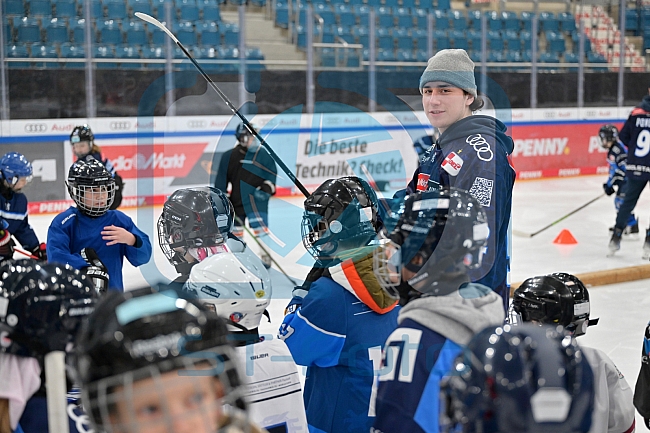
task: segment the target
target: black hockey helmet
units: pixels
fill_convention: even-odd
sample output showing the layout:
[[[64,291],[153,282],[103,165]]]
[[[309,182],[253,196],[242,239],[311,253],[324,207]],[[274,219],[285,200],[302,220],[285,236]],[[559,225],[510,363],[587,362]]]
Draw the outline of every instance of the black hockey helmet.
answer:
[[[92,144],[94,141],[94,135],[90,127],[86,124],[80,125],[74,128],[70,135],[70,140],[71,144],[73,144],[84,141],[88,141]]]
[[[140,380],[153,379],[153,387],[163,396],[159,378],[166,373],[178,371],[177,376],[201,376],[201,381],[210,376],[218,379],[224,392],[223,404],[244,411],[246,407],[241,395],[240,381],[233,350],[227,339],[228,332],[224,321],[197,301],[179,298],[176,291],[160,286],[155,289],[148,287],[127,292],[109,291],[97,306],[94,313],[89,316],[78,336],[72,362],[82,393],[83,403],[97,431],[122,431],[119,426],[115,426],[111,415],[117,402],[124,401],[128,404],[133,397],[133,385]],[[180,377],[186,381],[190,377]]]
[[[176,265],[185,262],[184,255],[191,248],[209,247],[224,243],[233,229],[235,214],[233,206],[227,196],[219,189],[212,187],[181,188],[171,194],[164,204],[162,213],[158,220],[158,234],[160,247],[171,264]]]
[[[339,253],[354,248],[363,247],[376,236],[379,227],[377,206],[378,202],[376,194],[365,180],[354,176],[349,176],[336,179],[329,179],[319,186],[304,202],[304,211],[301,228],[303,244],[310,254],[315,258],[322,261],[335,259]]]
[[[590,310],[589,295],[587,289],[577,277],[569,274],[550,274],[552,275],[533,277],[526,280],[514,291],[510,317],[513,323],[520,321],[529,322],[533,321],[544,324],[553,324],[563,326],[575,336],[583,335],[590,324],[596,324],[597,320],[593,321],[589,320]]]
[[[458,288],[437,284],[450,275],[465,274],[467,269],[480,266],[482,255],[482,248],[486,244],[489,232],[485,211],[474,197],[466,191],[454,188],[446,188],[409,195],[398,210],[384,220],[390,238],[375,250],[375,272],[381,285],[391,296],[396,297],[398,286],[403,286],[403,267],[413,274],[406,282],[409,287],[422,294],[442,296]]]
[[[449,376],[441,382],[441,425],[448,424],[450,432],[515,433],[568,433],[585,432],[589,430],[594,402],[594,377],[588,362],[573,338],[566,335],[561,327],[526,325],[518,326],[489,327],[476,334],[452,365]]]
[[[619,132],[616,126],[612,124],[606,124],[601,127],[599,131],[599,136],[603,145],[615,141],[618,137]]]
[[[66,184],[69,193],[79,209],[84,214],[93,217],[97,217],[105,214],[109,209],[115,197],[115,183],[114,179],[101,162],[91,157],[78,160],[70,167]],[[86,195],[93,193],[104,193],[107,195],[96,201]]]
[[[235,132],[235,136],[238,142],[240,143],[244,143],[247,141],[247,137],[255,135],[250,132],[249,130],[244,123],[241,123],[236,127]],[[251,124],[250,127],[254,130],[252,131],[258,132],[256,128]]]
[[[52,351],[68,351],[73,342],[82,320],[93,311],[99,296],[89,279],[77,270],[68,265],[37,262],[29,258],[15,261],[9,260],[2,263],[0,269],[2,280],[0,287],[0,351],[21,356],[40,358]]]

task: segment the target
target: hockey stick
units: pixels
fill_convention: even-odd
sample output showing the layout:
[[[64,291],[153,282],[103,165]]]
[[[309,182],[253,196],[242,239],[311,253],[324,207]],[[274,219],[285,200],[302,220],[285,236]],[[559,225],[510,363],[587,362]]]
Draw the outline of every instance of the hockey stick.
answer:
[[[27,256],[27,257],[32,259],[39,260],[39,259],[37,256],[33,255],[30,253],[21,249],[14,247],[14,252]]]
[[[235,216],[235,219],[253,239],[258,245],[264,253],[269,257],[271,261],[280,271],[295,287],[300,285],[289,276],[283,269],[280,265],[271,255],[268,251],[262,244],[254,233],[250,231],[250,230],[245,224],[239,217]]]
[[[565,215],[537,231],[532,233],[527,233],[513,229],[512,231],[513,235],[521,237],[527,237],[531,238],[540,233],[560,222],[591,204],[607,194],[603,193]]]
[[[177,45],[198,70],[208,83],[217,93],[230,109],[244,124],[247,130],[258,139],[260,143],[264,146],[274,160],[282,169],[301,192],[308,198],[309,192],[293,173],[279,157],[263,138],[251,125],[244,115],[239,112],[228,98],[205,72],[194,58],[168,28],[167,28],[160,22],[149,15],[136,11],[135,16],[155,26],[167,34]]]
[[[46,354],[44,360],[45,367],[46,389],[48,422],[49,432],[65,433],[69,432],[69,425],[67,411],[67,398],[65,363],[65,352],[61,351],[57,351]]]

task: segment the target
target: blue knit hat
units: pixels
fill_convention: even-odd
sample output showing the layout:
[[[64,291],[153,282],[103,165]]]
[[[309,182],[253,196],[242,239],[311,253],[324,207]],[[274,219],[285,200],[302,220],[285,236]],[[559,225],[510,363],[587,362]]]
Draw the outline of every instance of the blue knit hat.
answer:
[[[477,98],[477,87],[474,75],[474,63],[469,57],[466,51],[462,49],[446,49],[438,52],[428,60],[428,64],[420,79],[419,88],[421,92],[427,82],[438,81],[448,83],[466,91]]]

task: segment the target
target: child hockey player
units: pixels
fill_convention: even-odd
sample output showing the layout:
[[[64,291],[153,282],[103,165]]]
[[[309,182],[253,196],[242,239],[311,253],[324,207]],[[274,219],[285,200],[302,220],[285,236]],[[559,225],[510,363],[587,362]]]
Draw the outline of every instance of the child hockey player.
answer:
[[[249,405],[249,413],[252,420],[270,431],[293,433],[308,431],[298,369],[284,341],[259,335],[258,328],[272,298],[271,282],[264,266],[260,262],[258,266],[251,258],[259,259],[251,253],[233,253],[229,254],[217,254],[207,258],[193,267],[183,292],[186,296],[197,299],[227,321],[231,339],[236,346],[236,352],[244,377],[244,389],[243,396]]]
[[[375,416],[373,384],[378,369],[382,345],[397,325],[397,300],[384,295],[372,271],[372,247],[366,247],[375,237],[378,229],[377,198],[367,183],[355,176],[326,180],[304,202],[305,210],[302,225],[303,243],[318,262],[315,269],[319,275],[306,292],[303,286],[296,289],[279,332],[279,337],[285,341],[296,363],[308,367],[304,393],[305,408],[310,431],[327,432],[368,433]]]
[[[139,266],[148,262],[151,258],[152,248],[148,236],[138,228],[128,216],[118,210],[109,210],[114,197],[114,180],[103,165],[95,159],[86,160],[82,159],[74,163],[70,168],[66,184],[70,195],[76,205],[57,215],[49,226],[47,251],[50,262],[67,263],[78,269],[86,269],[96,284],[112,290],[123,290],[122,266],[124,257],[134,266]]]
[[[236,216],[235,235],[243,239],[244,225],[247,219],[255,236],[265,236],[268,232],[268,206],[270,197],[275,194],[277,171],[276,165],[270,154],[263,146],[256,144],[254,136],[242,122],[236,127],[235,134],[237,142],[234,148],[222,154],[221,158],[216,167],[216,175],[213,186],[225,192],[229,183],[232,187],[229,197],[234,207]],[[267,269],[271,266],[271,258],[263,250],[260,255]]]
[[[27,198],[20,190],[31,181],[33,171],[32,166],[25,156],[16,152],[10,152],[0,157],[0,174],[3,178],[0,182],[0,259],[12,258],[14,250],[13,235],[22,246],[40,260],[47,260],[46,247],[44,243],[40,243],[28,220]]]
[[[88,125],[84,124],[74,128],[70,135],[70,141],[73,147],[73,151],[78,160],[84,159],[93,158],[101,162],[114,179],[115,183],[115,196],[113,202],[110,207],[111,211],[117,209],[120,205],[122,201],[123,185],[123,181],[121,177],[116,171],[110,160],[102,158],[101,151],[94,141],[94,135]]]
[[[641,365],[634,391],[634,405],[641,416],[643,417],[646,428],[650,430],[650,323],[648,323],[645,330],[641,356]]]
[[[489,327],[479,333],[470,341],[462,355],[456,358],[448,375],[441,384],[442,424],[440,429],[427,430],[436,432],[529,433],[588,433],[591,420],[591,413],[594,406],[594,380],[591,370],[575,340],[554,327],[547,326],[541,327],[528,324],[520,326]],[[608,431],[606,424],[600,427],[601,431]]]
[[[487,286],[470,282],[468,268],[476,266],[488,235],[486,214],[476,199],[465,191],[452,188],[412,194],[407,197],[401,208],[384,222],[388,230],[388,237],[375,252],[375,272],[383,290],[392,297],[402,297],[408,301],[399,313],[398,325],[385,342],[375,406],[376,417],[373,429],[378,432],[437,432],[439,424],[438,385],[441,379],[450,369],[454,359],[475,334],[487,326],[502,325],[505,315],[501,297]]]
[[[204,433],[225,432],[229,433],[262,432],[259,428],[248,421],[235,355],[227,339],[227,331],[224,322],[215,314],[196,301],[178,298],[173,290],[157,292],[150,287],[127,292],[108,292],[80,332],[74,362],[78,380],[81,385],[83,402],[95,431],[128,433],[179,432]]]
[[[609,173],[607,181],[603,185],[603,189],[608,196],[616,193],[614,202],[617,213],[625,197],[624,187],[625,183],[625,175],[627,155],[627,148],[618,138],[618,129],[613,124],[606,124],[600,128],[599,133],[602,147],[608,150],[607,155],[607,161],[609,165]],[[637,235],[639,232],[638,221],[632,212],[629,217],[628,222],[623,234]],[[614,232],[614,227],[610,227],[610,232]]]
[[[0,432],[48,433],[48,420],[44,358],[50,351],[69,351],[82,321],[93,309],[98,299],[98,295],[89,279],[78,271],[67,265],[47,264],[29,259],[3,261],[0,267],[0,337],[3,341],[0,345]],[[78,420],[83,416],[73,401],[69,401],[68,408],[70,433],[87,432]]]
[[[159,242],[162,252],[180,275],[174,282],[184,283],[187,279],[193,266],[206,258],[218,253],[233,252],[243,252],[247,246],[233,234],[233,229],[235,212],[230,201],[224,193],[212,186],[180,189],[172,193],[166,201],[158,221],[157,227]]]
[[[562,325],[574,338],[585,334],[588,326],[596,324],[599,319],[590,319],[589,293],[583,283],[575,276],[563,273],[528,278],[514,291],[511,316],[513,322],[531,322],[542,324]],[[593,371],[594,381],[595,402],[590,433],[629,433],[635,430],[635,419],[632,390],[611,359],[601,350],[580,346]]]

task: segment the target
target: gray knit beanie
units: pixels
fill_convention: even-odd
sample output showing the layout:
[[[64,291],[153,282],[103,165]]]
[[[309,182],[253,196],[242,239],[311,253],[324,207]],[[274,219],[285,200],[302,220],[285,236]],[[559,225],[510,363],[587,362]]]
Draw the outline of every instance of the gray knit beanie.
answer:
[[[469,57],[466,51],[462,49],[446,49],[438,52],[428,60],[428,64],[420,79],[419,89],[422,90],[426,83],[434,81],[440,81],[448,83],[466,91],[477,98],[477,88],[474,75],[474,63]]]

